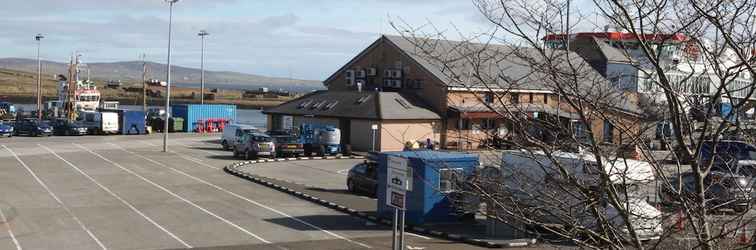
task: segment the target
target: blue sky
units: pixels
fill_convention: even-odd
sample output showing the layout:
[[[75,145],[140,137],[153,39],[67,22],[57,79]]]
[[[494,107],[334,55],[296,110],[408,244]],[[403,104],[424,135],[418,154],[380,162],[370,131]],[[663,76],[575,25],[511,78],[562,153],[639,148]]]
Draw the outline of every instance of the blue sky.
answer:
[[[396,34],[389,22],[402,20],[417,26],[431,22],[441,29],[449,30],[449,35],[454,38],[455,28],[470,34],[490,30],[470,0],[210,0],[182,0],[174,7],[174,30],[173,63],[184,66],[200,67],[200,41],[196,34],[202,28],[211,33],[207,40],[206,69],[224,70],[272,76],[322,80],[375,40],[381,33]],[[46,37],[43,41],[42,57],[47,60],[64,61],[75,51],[81,51],[85,61],[93,62],[137,60],[140,53],[146,53],[148,60],[164,63],[166,59],[168,6],[161,0],[27,0],[6,2],[0,12],[0,29],[4,34],[0,38],[0,57],[35,58],[36,48],[33,38],[36,33],[43,33]]]

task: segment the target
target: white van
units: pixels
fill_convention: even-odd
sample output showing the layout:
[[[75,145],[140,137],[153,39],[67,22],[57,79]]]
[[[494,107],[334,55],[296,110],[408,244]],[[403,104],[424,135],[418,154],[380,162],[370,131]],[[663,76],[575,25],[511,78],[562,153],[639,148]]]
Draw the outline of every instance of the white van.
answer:
[[[526,203],[538,207],[542,207],[536,203],[551,201],[560,203],[562,208],[580,208],[585,206],[584,202],[574,197],[568,189],[573,188],[561,178],[559,172],[560,168],[544,152],[512,151],[505,151],[502,157],[501,176],[505,192],[518,202]],[[647,162],[620,158],[618,159],[606,159],[602,162],[612,184],[619,188],[624,188],[627,193],[626,202],[633,227],[641,240],[648,240],[657,239],[663,234],[662,223],[662,213],[646,201],[649,192],[653,193],[655,177],[653,167]],[[554,160],[585,186],[598,187],[599,175],[593,172],[599,168],[593,154],[581,153],[553,152]],[[625,237],[629,237],[624,221],[615,207],[606,203],[604,213]],[[589,211],[566,209],[571,214],[564,217],[578,217],[582,226],[593,228],[597,227],[596,220]],[[564,211],[548,211],[552,214],[560,214]],[[541,218],[548,223],[552,218]],[[554,207],[553,203],[543,207]],[[560,216],[554,215],[555,221]]]
[[[240,139],[243,134],[252,132],[259,131],[256,127],[250,125],[238,124],[232,124],[225,126],[223,133],[221,137],[221,144],[224,150],[229,150],[234,148],[236,142]]]
[[[117,134],[120,132],[119,121],[119,114],[115,112],[104,112],[84,111],[79,114],[78,120],[88,127],[91,134]]]

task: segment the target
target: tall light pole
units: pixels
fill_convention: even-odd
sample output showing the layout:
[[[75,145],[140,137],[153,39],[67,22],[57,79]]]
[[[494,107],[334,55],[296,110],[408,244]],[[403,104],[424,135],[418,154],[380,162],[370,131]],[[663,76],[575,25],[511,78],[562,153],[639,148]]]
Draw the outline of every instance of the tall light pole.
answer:
[[[201,30],[198,34],[201,38],[202,42],[201,55],[201,88],[200,92],[201,96],[201,104],[204,104],[204,99],[205,95],[204,92],[205,88],[204,67],[204,61],[205,41],[205,36],[209,36],[209,33],[204,30]]]
[[[45,37],[41,34],[36,34],[35,39],[37,42],[37,59],[38,63],[37,86],[36,92],[37,102],[37,117],[40,121],[42,118],[42,92],[41,69],[41,63],[40,54],[41,40]]]
[[[171,80],[171,46],[172,24],[172,11],[173,5],[180,0],[163,0],[169,4],[169,18],[168,41],[167,66],[167,75],[166,92],[165,113],[165,117],[163,139],[163,152],[168,152],[167,142],[168,136],[170,109],[170,102]]]

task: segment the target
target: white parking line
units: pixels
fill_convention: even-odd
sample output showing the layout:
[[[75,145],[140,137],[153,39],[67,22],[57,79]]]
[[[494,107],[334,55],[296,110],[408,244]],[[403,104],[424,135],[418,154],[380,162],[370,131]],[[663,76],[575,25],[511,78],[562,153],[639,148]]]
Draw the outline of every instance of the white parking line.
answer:
[[[265,205],[233,192],[204,180],[169,166],[162,163],[130,151],[111,143],[114,146],[126,152],[160,166],[170,169],[175,172],[202,183],[233,196],[270,211],[298,222],[312,228],[342,240],[367,248],[373,248],[366,244],[352,240],[343,236],[324,229],[300,219]]]
[[[266,244],[270,244],[271,242],[266,240],[261,237],[226,219],[214,213],[179,195],[160,185],[125,167],[93,151],[78,144],[74,144],[74,145],[89,152],[90,153],[111,164],[137,177],[146,182],[183,201],[206,213],[243,232],[246,234],[255,238]]]
[[[14,234],[9,221],[8,222],[7,218],[0,207],[0,220],[2,220],[1,223],[6,225],[7,229],[7,231],[12,241],[16,247],[17,250],[22,250],[22,249],[19,243],[15,237],[15,234]]]
[[[91,237],[100,247],[102,249],[108,249],[104,245],[81,221],[50,189],[36,174],[36,173],[29,168],[24,161],[23,162],[14,151],[4,145],[1,146],[6,149],[30,174],[34,178],[36,182],[42,186],[53,199],[57,202],[60,207],[64,209],[67,214]]]
[[[337,173],[343,175],[347,175],[347,172],[351,169],[345,169],[337,171]]]
[[[187,248],[192,248],[192,246],[188,244],[183,240],[178,237],[173,233],[169,231],[145,214],[128,202],[116,194],[111,190],[80,169],[80,168],[62,157],[55,152],[51,149],[45,146],[39,144],[37,145],[41,147],[46,150],[59,159],[74,169],[79,173],[84,176],[95,184],[103,190],[118,200],[126,206],[152,224],[159,229],[164,232],[183,245]]]
[[[423,235],[418,235],[413,233],[405,232],[407,234],[411,236],[417,237],[423,239],[428,240],[432,239],[430,237],[422,236]]]
[[[186,155],[172,150],[167,150],[171,153],[175,154],[181,158],[186,160],[191,161],[205,167],[211,168],[216,170],[220,170],[220,168],[213,166],[198,160]],[[143,143],[150,146],[156,147],[157,145],[144,141]]]

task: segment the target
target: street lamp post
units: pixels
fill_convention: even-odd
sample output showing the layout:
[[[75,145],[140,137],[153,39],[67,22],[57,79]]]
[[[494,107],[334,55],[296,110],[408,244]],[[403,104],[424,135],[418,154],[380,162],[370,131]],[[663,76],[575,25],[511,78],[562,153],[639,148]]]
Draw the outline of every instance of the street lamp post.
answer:
[[[41,69],[41,63],[40,54],[41,40],[45,37],[41,34],[36,34],[35,39],[37,42],[37,58],[38,64],[37,73],[37,87],[36,91],[37,99],[37,117],[40,121],[42,118],[42,92]]]
[[[169,4],[169,18],[168,41],[167,66],[167,76],[166,91],[165,114],[165,118],[163,136],[163,152],[168,152],[167,142],[168,136],[170,109],[170,102],[171,80],[171,46],[172,24],[172,13],[173,5],[180,0],[163,0]]]
[[[201,104],[204,104],[205,92],[204,94],[205,88],[204,65],[204,61],[205,41],[205,36],[209,35],[208,31],[202,30],[197,35],[201,37],[202,42],[201,55],[201,88],[200,92],[201,96]]]

